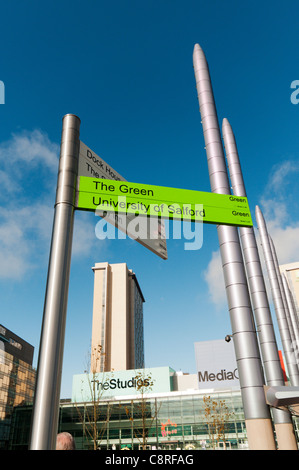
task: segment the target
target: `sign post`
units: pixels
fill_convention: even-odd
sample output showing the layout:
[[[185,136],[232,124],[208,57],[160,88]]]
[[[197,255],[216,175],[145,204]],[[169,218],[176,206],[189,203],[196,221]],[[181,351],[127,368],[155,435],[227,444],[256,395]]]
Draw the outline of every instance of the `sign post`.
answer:
[[[55,208],[45,301],[42,328],[33,411],[30,446],[30,450],[55,450],[58,424],[60,392],[67,305],[74,220],[75,189],[78,167],[80,119],[76,116],[69,114],[63,118],[60,158],[58,176]]]
[[[141,230],[137,238],[135,237],[135,233],[130,230],[131,222],[136,216],[133,214],[123,214],[119,213],[116,218],[111,212],[103,211],[97,209],[96,214],[104,218],[106,222],[114,226],[121,231],[129,236],[161,258],[165,260],[167,259],[167,246],[166,242],[164,221],[160,219],[157,220],[157,224],[146,226],[146,231]],[[121,175],[91,149],[80,140],[80,146],[78,172],[78,176],[81,177],[97,178],[111,181],[126,181],[124,177]]]
[[[246,197],[236,197],[231,195],[202,192],[198,191],[164,187],[145,184],[117,181],[110,181],[88,177],[78,177],[78,189],[76,197],[76,209],[96,211],[97,210],[110,211],[127,214],[149,216],[188,221],[253,227],[247,199]]]

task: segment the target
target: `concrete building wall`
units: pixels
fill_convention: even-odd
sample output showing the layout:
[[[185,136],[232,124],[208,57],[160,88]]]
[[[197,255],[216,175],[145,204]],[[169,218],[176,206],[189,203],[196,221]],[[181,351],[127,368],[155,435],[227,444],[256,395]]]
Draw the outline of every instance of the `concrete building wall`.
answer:
[[[125,370],[139,368],[144,365],[143,340],[143,313],[142,306],[144,299],[135,275],[124,263],[119,264],[97,263],[94,267],[94,293],[91,360],[91,372],[98,372],[114,370]]]

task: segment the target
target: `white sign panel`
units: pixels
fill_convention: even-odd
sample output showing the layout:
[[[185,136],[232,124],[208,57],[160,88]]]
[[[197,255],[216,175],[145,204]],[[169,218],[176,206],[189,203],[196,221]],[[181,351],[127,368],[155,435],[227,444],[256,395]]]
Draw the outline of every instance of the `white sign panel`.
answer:
[[[227,342],[224,339],[220,340],[199,342],[195,343],[195,352],[199,389],[215,389],[240,388],[238,372],[233,343],[232,341]]]
[[[96,214],[100,216],[126,234],[156,254],[163,259],[167,259],[167,252],[165,226],[163,220],[155,219],[147,221],[144,217],[144,223],[140,223],[138,227],[138,235],[136,239],[136,231],[131,230],[130,227],[136,227],[134,220],[137,218],[132,214],[120,214],[106,213],[102,211],[96,211]],[[126,181],[123,177],[88,147],[84,143],[80,141],[80,146],[78,172],[78,176],[83,176],[121,181]]]
[[[91,374],[73,375],[72,402],[87,402],[114,397],[136,395],[141,397],[148,393],[163,393],[172,391],[171,378],[174,372],[170,367],[159,367],[157,368],[150,368],[133,370],[115,371]]]

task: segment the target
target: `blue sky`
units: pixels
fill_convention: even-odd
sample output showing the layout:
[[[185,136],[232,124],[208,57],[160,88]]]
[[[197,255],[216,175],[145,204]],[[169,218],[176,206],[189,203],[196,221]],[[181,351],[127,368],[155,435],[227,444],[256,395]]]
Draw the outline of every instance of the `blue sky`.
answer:
[[[192,62],[193,45],[198,42],[205,52],[209,65],[220,125],[224,117],[228,119],[235,133],[252,216],[257,203],[263,211],[281,263],[298,261],[299,237],[298,187],[299,163],[298,136],[299,106],[291,102],[292,82],[299,79],[297,1],[261,2],[171,0],[151,1],[51,1],[47,6],[34,0],[12,1],[1,4],[1,40],[0,80],[5,84],[5,104],[0,104],[0,322],[35,346],[34,365],[37,360],[45,291],[60,141],[62,117],[69,112],[81,118],[81,140],[85,143],[129,181],[210,192],[209,178]],[[220,265],[216,226],[204,225],[202,249],[194,251],[184,250],[184,240],[168,240],[168,260],[164,261],[132,240],[98,240],[94,234],[98,219],[92,213],[76,212],[67,320],[61,397],[70,397],[72,376],[83,372],[87,365],[91,334],[93,283],[92,267],[96,262],[125,263],[135,271],[144,294],[145,359],[147,367],[168,366],[191,373],[195,372],[194,342],[224,338],[231,330]]]

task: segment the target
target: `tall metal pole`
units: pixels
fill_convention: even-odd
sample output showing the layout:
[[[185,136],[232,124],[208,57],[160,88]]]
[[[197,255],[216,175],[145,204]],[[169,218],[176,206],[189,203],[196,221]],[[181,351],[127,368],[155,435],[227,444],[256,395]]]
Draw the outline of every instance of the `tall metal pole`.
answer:
[[[298,339],[299,337],[299,329],[298,316],[297,314],[293,296],[289,287],[288,282],[284,273],[281,273],[282,282],[288,306],[292,320],[294,328],[296,332],[295,336],[296,336],[297,345],[299,345]]]
[[[38,363],[36,387],[34,401],[30,446],[30,450],[55,450],[58,424],[60,391],[63,357],[68,292],[74,219],[74,210],[75,188],[78,168],[80,119],[76,116],[68,114],[63,119],[60,156],[51,246],[50,253],[41,338]]]
[[[274,306],[276,314],[283,349],[289,374],[290,380],[292,386],[299,386],[299,376],[298,369],[292,350],[291,338],[286,316],[286,314],[277,277],[268,234],[266,223],[260,208],[256,205],[256,218],[262,247],[263,251],[270,284]]]
[[[249,446],[252,450],[258,449],[269,450],[276,449],[269,407],[266,403],[264,391],[264,380],[261,361],[253,317],[245,270],[237,228],[220,224],[217,228],[225,283],[233,335],[233,339],[239,375]],[[194,48],[193,57],[194,70],[208,163],[209,173],[212,192],[226,194],[230,194],[230,189],[214,99],[208,65],[204,53],[197,43]]]
[[[255,318],[256,325],[267,385],[272,386],[285,386],[284,378],[281,366],[271,313],[270,309],[257,245],[253,227],[240,227],[239,229],[242,248]],[[247,195],[234,134],[228,119],[224,119],[222,125],[222,131],[230,178],[234,196],[247,197]],[[288,410],[284,410],[272,408],[273,421],[274,421],[278,446],[280,450],[297,450],[297,445],[291,416]]]
[[[294,346],[299,339],[295,321],[291,313],[284,286],[282,276],[279,269],[279,264],[275,247],[272,239],[269,235],[269,241],[271,249],[274,264],[277,278],[279,286],[284,307],[290,334],[292,343],[292,351]]]
[[[286,283],[286,285],[290,294],[294,313],[295,314],[296,322],[298,330],[299,330],[299,310],[296,304],[296,300],[295,299],[293,290],[289,282],[287,271],[283,269],[280,269],[281,274],[284,279],[285,279]]]
[[[285,293],[290,315],[294,323],[294,328],[296,332],[295,338],[293,346],[293,350],[296,361],[299,370],[299,351],[298,330],[298,318],[294,301],[293,297],[288,285],[287,280],[284,273],[281,273],[282,280],[283,284],[283,288]]]

